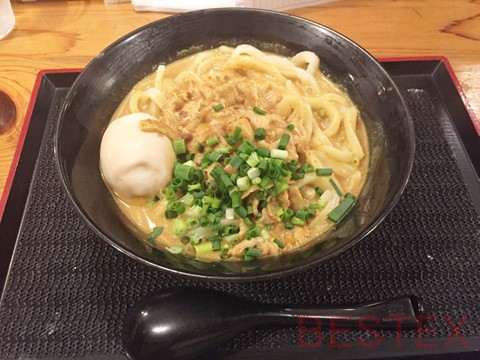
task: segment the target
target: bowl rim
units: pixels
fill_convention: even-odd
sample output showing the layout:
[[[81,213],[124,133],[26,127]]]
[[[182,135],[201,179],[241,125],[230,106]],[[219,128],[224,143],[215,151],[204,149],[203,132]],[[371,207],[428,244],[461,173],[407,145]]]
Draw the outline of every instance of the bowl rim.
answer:
[[[146,24],[127,33],[116,40],[105,48],[87,64],[74,81],[67,94],[60,109],[54,133],[54,155],[57,171],[68,199],[83,220],[95,234],[119,251],[140,263],[164,272],[197,281],[228,282],[247,282],[271,280],[303,272],[340,255],[355,245],[371,233],[390,213],[397,204],[404,191],[412,172],[416,144],[413,121],[408,107],[399,89],[391,77],[376,58],[360,45],[346,36],[327,26],[296,15],[270,10],[251,8],[211,8],[172,15]],[[75,95],[75,91],[82,79],[82,75],[95,64],[96,60],[102,57],[105,53],[114,49],[153,25],[169,21],[173,21],[188,14],[192,16],[202,16],[206,14],[223,12],[263,13],[267,16],[275,16],[302,22],[331,33],[357,48],[372,62],[376,65],[383,76],[387,79],[392,90],[398,97],[405,112],[407,129],[406,135],[410,140],[410,151],[406,160],[406,171],[397,191],[381,213],[371,224],[349,241],[327,255],[302,264],[255,275],[249,274],[209,275],[189,272],[184,270],[178,270],[155,263],[133,253],[106,235],[102,231],[83,209],[71,190],[67,176],[62,168],[59,147],[59,135],[63,118],[68,107]]]

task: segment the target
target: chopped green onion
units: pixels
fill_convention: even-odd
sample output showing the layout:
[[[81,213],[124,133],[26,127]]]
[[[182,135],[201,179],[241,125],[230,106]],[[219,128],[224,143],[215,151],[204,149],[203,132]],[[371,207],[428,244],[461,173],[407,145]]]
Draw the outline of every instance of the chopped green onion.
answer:
[[[303,172],[296,172],[292,174],[291,177],[292,180],[296,180],[303,179],[305,175]]]
[[[265,129],[263,128],[256,128],[254,132],[254,136],[255,140],[260,141],[260,140],[264,140],[266,138],[266,134],[267,134]]]
[[[187,186],[187,190],[190,192],[192,191],[201,189],[201,185],[200,183],[196,183],[194,184],[190,184]]]
[[[248,247],[250,248],[247,248],[244,254],[245,256],[258,257],[261,255],[261,250],[257,248],[252,247]]]
[[[273,179],[277,179],[281,174],[281,172],[280,168],[274,167],[273,166],[268,169],[268,176]]]
[[[166,247],[166,250],[173,254],[178,254],[182,253],[183,249],[183,246],[181,245],[172,245],[174,246]]]
[[[240,145],[238,148],[239,151],[249,155],[254,151],[256,150],[256,146],[247,140],[244,140]]]
[[[215,224],[219,222],[220,220],[215,214],[211,213],[210,212],[207,216],[207,221],[211,224]]]
[[[308,205],[309,209],[318,209],[320,207],[318,203],[319,202],[315,202],[311,203]]]
[[[291,124],[291,123],[287,125],[286,128],[287,130],[291,131],[295,129],[295,128],[294,124]]]
[[[336,223],[343,219],[350,210],[355,205],[356,201],[356,197],[349,193],[347,193],[344,198],[337,207],[335,207],[332,211],[328,213],[327,217],[332,221]]]
[[[234,186],[234,185],[230,178],[227,174],[222,174],[220,178],[220,179],[225,187],[229,190],[230,190],[235,187]]]
[[[264,177],[258,185],[260,188],[265,189],[269,183],[270,183],[271,179],[267,177]]]
[[[284,210],[282,217],[284,220],[287,219],[288,219],[294,215],[294,211],[290,208],[288,208]]]
[[[315,191],[318,196],[320,196],[324,193],[323,192],[321,188],[317,186],[316,188],[315,186]]]
[[[173,221],[173,226],[172,231],[174,235],[178,235],[183,234],[187,231],[187,224],[185,220],[179,218],[175,218]]]
[[[194,168],[191,166],[183,164],[177,163],[174,170],[174,176],[177,178],[185,180],[190,180],[194,173]]]
[[[329,181],[332,186],[336,192],[340,197],[344,195],[343,194],[340,189],[336,183],[333,179],[329,179]]]
[[[177,155],[181,154],[185,154],[187,152],[186,147],[185,140],[183,139],[177,139],[179,140],[174,140],[172,144],[173,146],[174,151]]]
[[[200,153],[202,153],[204,150],[205,149],[203,144],[197,144],[197,151]]]
[[[255,225],[253,221],[249,218],[246,218],[242,221],[244,221],[244,224],[248,227],[246,228],[251,228]]]
[[[223,247],[220,254],[220,258],[223,259],[227,259],[231,257],[232,256],[228,254],[229,248],[225,246],[228,246],[226,245]]]
[[[235,154],[230,160],[229,165],[236,170],[237,170],[244,161],[239,155]]]
[[[251,181],[253,185],[259,185],[261,183],[262,179],[259,177],[257,177],[251,180]]]
[[[218,147],[214,150],[217,152],[221,154],[229,154],[230,152],[230,148],[226,147]]]
[[[283,182],[274,187],[274,194],[275,196],[278,195],[284,191],[286,191],[287,190],[289,186],[288,183],[284,182]]]
[[[212,209],[219,209],[221,207],[222,203],[222,201],[218,198],[214,198],[211,205]]]
[[[236,233],[238,234],[233,234],[225,236],[221,239],[223,240],[227,243],[232,244],[236,242],[240,239],[240,234]]]
[[[260,234],[264,239],[268,239],[270,236],[267,230],[266,229],[262,229],[261,232],[261,234]]]
[[[166,189],[165,196],[168,202],[169,201],[174,200],[176,195],[175,194],[175,190],[170,186],[169,185]]]
[[[254,227],[247,231],[245,236],[246,236],[247,239],[252,239],[250,238],[258,237],[261,233],[261,232],[260,228],[256,225]]]
[[[260,160],[258,156],[257,152],[252,152],[249,157],[246,161],[247,164],[253,168],[254,167],[260,162]]]
[[[165,213],[165,217],[168,219],[172,219],[177,217],[178,215],[178,213],[176,211],[172,210],[166,210]]]
[[[207,146],[212,146],[216,145],[220,142],[218,138],[218,137],[214,136],[216,137],[212,137],[206,140],[206,142],[205,142]]]
[[[258,155],[262,157],[269,157],[270,155],[270,150],[268,148],[262,147],[258,147],[257,150]]]
[[[208,241],[205,241],[199,244],[195,245],[194,244],[195,251],[196,249],[196,254],[199,255],[207,253],[213,250],[212,242]]]
[[[231,190],[229,195],[230,195],[232,207],[236,209],[241,206],[241,198],[239,189],[234,188],[234,189]]]
[[[292,222],[285,222],[284,225],[285,228],[288,229],[293,229],[294,226]]]
[[[279,159],[283,159],[283,160],[287,158],[288,157],[288,153],[286,150],[278,149],[272,149],[270,153],[270,156],[273,158]]]
[[[236,183],[240,191],[245,191],[249,189],[250,187],[250,181],[248,176],[243,176],[245,177],[238,177]]]
[[[225,211],[225,218],[228,220],[233,220],[234,218],[234,209],[232,208],[226,208]]]
[[[170,184],[171,187],[176,190],[179,189],[185,188],[187,185],[188,184],[186,180],[182,179],[178,178],[173,178]]]
[[[302,226],[306,224],[306,220],[301,219],[295,216],[296,217],[293,217],[291,222],[292,222],[293,226],[294,225]]]
[[[331,168],[318,168],[315,170],[315,174],[318,176],[328,176],[333,174],[333,169]]]
[[[206,195],[204,197],[203,195],[202,202],[204,204],[212,204],[214,198],[212,196]]]
[[[239,127],[236,127],[234,130],[233,134],[230,136],[226,137],[226,141],[229,145],[234,146],[237,142],[240,136],[241,130],[243,130]]]
[[[239,207],[235,208],[235,213],[241,218],[246,218],[246,217],[248,214],[246,208],[243,206],[237,206]]]
[[[223,169],[221,165],[217,164],[216,164],[210,172],[209,174],[215,179],[218,180],[220,180],[220,178],[222,175],[226,175],[226,173],[224,169]]]
[[[219,151],[213,151],[209,156],[209,160],[213,162],[218,162],[223,155],[224,154],[217,152]]]
[[[267,159],[262,159],[257,166],[259,169],[263,171],[268,169],[269,164],[269,160],[270,160],[269,158],[267,162]],[[269,154],[270,156],[270,153]]]
[[[317,113],[320,117],[324,117],[325,115],[325,110],[323,108],[319,108],[318,110],[317,108]]]
[[[259,115],[266,115],[266,112],[258,107],[256,106],[253,107],[253,112],[254,112]]]
[[[186,223],[188,229],[192,229],[198,227],[200,224],[199,220],[197,218],[189,217],[191,218],[187,218]]]
[[[238,171],[240,176],[246,176],[248,171],[250,168],[250,166],[246,163],[242,163]]]
[[[156,204],[160,199],[157,194],[153,198],[148,201],[147,200],[146,207],[146,208],[150,208]]]
[[[247,172],[247,174],[248,178],[252,179],[252,180],[260,176],[261,173],[259,169],[255,167],[251,167]]]
[[[147,235],[147,239],[148,239],[150,243],[155,244],[155,241],[158,236],[160,236],[163,231],[163,227],[155,227],[151,230],[153,231]]]
[[[286,149],[290,139],[290,135],[288,134],[283,134],[280,140],[278,145],[278,149],[283,150],[285,150]]]
[[[174,207],[173,210],[178,214],[183,214],[185,212],[186,208],[185,204],[179,201],[174,203]]]
[[[212,241],[212,250],[215,251],[220,251],[221,249],[221,242],[219,241]]]
[[[215,112],[219,112],[224,109],[224,108],[223,104],[220,103],[218,104],[214,106],[213,105],[213,109]]]
[[[296,217],[302,220],[306,220],[308,216],[308,209],[300,209],[295,212],[295,217]]]
[[[281,249],[283,249],[285,247],[282,241],[278,239],[274,239],[273,242]]]

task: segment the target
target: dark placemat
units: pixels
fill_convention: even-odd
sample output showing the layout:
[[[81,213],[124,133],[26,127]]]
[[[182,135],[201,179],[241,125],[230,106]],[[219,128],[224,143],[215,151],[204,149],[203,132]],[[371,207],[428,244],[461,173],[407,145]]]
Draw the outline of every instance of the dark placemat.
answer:
[[[379,300],[405,294],[414,294],[421,297],[429,317],[421,331],[380,331],[381,344],[375,334],[363,331],[351,331],[334,334],[332,344],[329,330],[315,333],[299,332],[300,328],[284,327],[261,328],[247,331],[204,358],[260,356],[264,358],[319,357],[326,355],[338,358],[387,356],[447,352],[471,351],[479,348],[480,330],[480,219],[456,162],[454,152],[446,136],[439,111],[433,105],[439,102],[428,91],[407,86],[402,90],[414,120],[417,146],[415,163],[410,181],[398,205],[383,223],[369,236],[353,248],[335,259],[303,273],[276,280],[242,284],[193,282],[145,267],[117,251],[96,237],[78,216],[64,194],[56,172],[53,155],[53,131],[57,113],[67,90],[56,92],[45,136],[38,159],[31,190],[0,309],[0,358],[11,358],[124,357],[120,337],[122,322],[127,309],[144,295],[155,290],[179,286],[197,286],[214,288],[259,302],[300,304],[305,303],[331,304],[352,303]],[[369,349],[360,345],[360,339],[373,346]],[[322,345],[318,343],[320,334],[324,336]]]

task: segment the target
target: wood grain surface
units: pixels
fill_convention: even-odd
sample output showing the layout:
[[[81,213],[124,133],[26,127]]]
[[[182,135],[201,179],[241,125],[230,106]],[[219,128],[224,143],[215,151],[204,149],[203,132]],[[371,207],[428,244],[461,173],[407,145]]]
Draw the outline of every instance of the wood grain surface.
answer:
[[[141,26],[170,15],[159,13],[136,13],[130,3],[106,5],[101,0],[86,1],[65,1],[13,3],[17,26],[7,37],[0,41],[0,89],[12,98],[16,107],[16,119],[13,127],[0,137],[0,196],[3,192],[7,176],[12,166],[13,157],[37,74],[41,69],[82,68],[97,54],[116,39]],[[464,90],[466,97],[476,118],[480,119],[480,0],[422,0],[399,0],[395,1],[379,0],[339,0],[324,5],[293,10],[288,12],[333,28],[361,45],[378,58],[418,56],[444,56],[448,58]]]

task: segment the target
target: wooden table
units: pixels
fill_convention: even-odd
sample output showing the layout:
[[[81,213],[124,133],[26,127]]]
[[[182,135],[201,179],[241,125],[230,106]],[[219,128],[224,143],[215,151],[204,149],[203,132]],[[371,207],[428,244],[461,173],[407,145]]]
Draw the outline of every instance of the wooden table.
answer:
[[[13,3],[16,16],[16,28],[8,37],[0,41],[0,90],[8,94],[13,100],[17,108],[16,122],[12,129],[0,136],[0,196],[3,192],[7,176],[12,166],[12,161],[37,73],[42,69],[82,68],[99,52],[119,37],[145,24],[170,15],[158,13],[136,13],[130,3],[107,5],[98,0],[88,1],[61,1],[30,3]],[[399,0],[395,1],[379,0],[340,0],[323,5],[293,10],[288,12],[329,26],[357,42],[378,58],[387,57],[427,56],[439,55],[446,56],[451,63],[476,118],[480,119],[480,1],[454,0]]]

